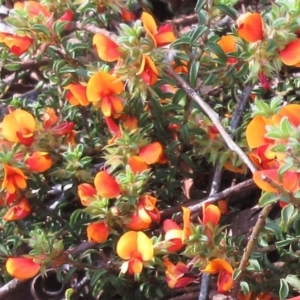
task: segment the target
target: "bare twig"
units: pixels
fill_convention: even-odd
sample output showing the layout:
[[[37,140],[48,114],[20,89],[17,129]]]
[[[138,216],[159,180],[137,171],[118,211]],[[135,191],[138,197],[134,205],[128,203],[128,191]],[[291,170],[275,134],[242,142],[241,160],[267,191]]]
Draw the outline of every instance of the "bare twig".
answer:
[[[192,213],[196,212],[200,212],[199,211],[203,204],[208,203],[212,203],[230,196],[232,195],[248,189],[252,189],[255,187],[254,180],[250,179],[228,188],[217,194],[198,200],[184,203],[186,204],[184,205],[190,209]],[[173,214],[181,211],[182,203],[181,205],[167,209],[161,212],[162,221],[163,220],[172,216]]]
[[[170,75],[176,79],[176,80],[186,92],[188,96],[190,96],[201,108],[207,115],[214,124],[225,141],[227,145],[232,151],[236,152],[241,159],[248,167],[251,171],[253,173],[256,169],[252,162],[240,147],[234,142],[230,136],[223,127],[219,120],[217,115],[214,111],[197,93],[188,83],[184,80],[170,67],[167,67],[167,71]]]
[[[243,254],[240,264],[238,268],[240,272],[235,281],[234,284],[231,295],[233,299],[237,299],[237,295],[239,290],[239,287],[243,272],[246,268],[247,266],[251,255],[257,242],[257,239],[260,232],[265,225],[266,218],[267,218],[273,206],[272,204],[264,207],[260,213],[257,221],[254,227],[251,235],[248,242]]]

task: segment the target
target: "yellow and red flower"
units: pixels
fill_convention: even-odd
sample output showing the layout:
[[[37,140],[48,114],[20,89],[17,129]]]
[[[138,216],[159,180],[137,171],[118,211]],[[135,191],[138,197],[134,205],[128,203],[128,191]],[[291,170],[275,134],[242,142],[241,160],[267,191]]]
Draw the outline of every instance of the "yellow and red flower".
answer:
[[[164,221],[163,225],[163,229],[165,233],[165,240],[173,244],[169,248],[168,246],[168,251],[172,252],[176,252],[180,250],[184,246],[184,242],[191,234],[191,227],[189,217],[190,219],[190,209],[183,207],[182,206],[183,212],[183,228],[182,228],[176,223],[172,220],[168,219]]]
[[[78,186],[78,195],[80,199],[83,206],[87,206],[93,202],[94,198],[97,194],[97,192],[95,188],[91,185],[87,183],[83,183]]]
[[[123,104],[118,95],[122,94],[125,85],[114,76],[105,72],[101,71],[94,74],[89,80],[87,86],[87,97],[89,101],[93,103],[97,106],[100,105],[102,111],[105,117],[109,117],[121,113],[123,110]]]
[[[101,33],[98,33],[94,35],[93,40],[93,45],[100,59],[107,62],[113,62],[119,59],[120,57],[119,46],[113,41],[105,35]]]
[[[18,169],[6,164],[3,164],[4,173],[4,177],[2,183],[2,189],[5,189],[8,193],[13,194],[15,193],[17,189],[23,189],[27,187],[27,178],[23,172],[22,170]]]
[[[37,151],[33,153],[26,159],[26,161],[25,162],[28,167],[31,170],[29,171],[41,173],[51,168],[52,164],[52,160],[48,152],[45,152]]]
[[[248,12],[243,14],[237,19],[238,31],[238,35],[245,40],[250,43],[256,42],[261,40],[264,38],[263,21],[261,17],[260,13],[254,13]]]
[[[137,210],[131,217],[129,222],[125,224],[127,227],[133,230],[142,230],[150,228],[152,223],[155,222],[159,222],[160,220],[160,213],[156,206],[157,199],[156,198],[149,195],[143,195],[139,200]]]
[[[218,42],[217,43],[222,49],[226,55],[227,54],[233,52],[237,52],[236,41],[235,37],[231,35],[225,35],[227,36],[222,36]],[[237,59],[235,58],[229,57],[227,60],[227,64],[233,64],[237,62]]]
[[[18,109],[7,114],[4,118],[1,125],[2,129],[2,134],[5,139],[11,142],[21,143],[26,146],[30,146],[34,140],[34,133],[36,129],[36,123],[35,119],[31,114],[24,110]]]
[[[17,279],[21,280],[25,280],[33,277],[36,276],[40,269],[40,264],[33,262],[35,261],[31,258],[21,257],[10,257],[6,262],[6,269],[8,273],[8,274]]]
[[[33,39],[29,37],[25,36],[14,35],[12,34],[0,32],[0,43],[2,43],[14,54],[18,56],[22,55],[24,53],[29,49],[33,42]]]
[[[63,88],[69,91],[67,92],[66,96],[66,99],[74,106],[82,105],[83,106],[88,106],[90,103],[87,98],[86,93],[86,86],[83,85],[79,83],[72,83]]]
[[[163,46],[168,44],[174,41],[176,38],[173,31],[171,24],[166,24],[162,26],[158,27],[157,26],[154,19],[149,13],[145,12],[143,12],[141,18],[145,30],[152,40],[155,46]]]
[[[145,262],[149,262],[153,258],[154,254],[154,249],[153,244],[150,238],[148,238],[146,234],[140,231],[130,231],[122,235],[117,244],[117,250],[116,248],[117,253],[122,259],[126,260],[121,267],[121,272],[124,273],[129,272],[129,274],[140,274],[142,271]]]
[[[233,269],[231,265],[226,261],[223,259],[218,259],[218,258],[211,261],[210,261],[203,271],[210,274],[214,274],[218,273],[217,289],[219,293],[223,293],[227,292],[232,288],[233,284],[232,273],[233,275]]]
[[[108,227],[106,222],[104,221],[100,222],[98,222],[89,224],[87,228],[87,234],[89,243],[90,242],[102,243],[106,241],[108,237],[109,233],[109,227]]]
[[[140,148],[139,149],[138,155],[132,156],[128,159],[128,164],[134,174],[140,173],[148,169],[148,166],[152,164],[160,162],[163,156],[163,149],[162,145],[158,142],[154,142],[152,143],[144,146]]]
[[[17,203],[11,207],[9,209],[3,217],[4,220],[9,221],[13,221],[22,219],[26,217],[31,213],[32,209],[27,199],[25,198],[21,198],[18,203]]]
[[[139,71],[136,74],[136,75],[140,75],[142,79],[146,85],[150,86],[154,85],[157,81],[158,75],[158,71],[153,61],[148,55],[144,54],[142,54],[142,59]]]
[[[187,266],[182,262],[178,262],[175,266],[168,258],[165,258],[163,262],[163,263],[166,268],[165,274],[167,283],[170,288],[183,288],[187,286],[189,284],[195,281],[196,280],[192,277],[188,277],[184,276],[189,270]]]
[[[96,174],[96,175],[94,179],[94,182],[97,193],[99,195],[102,197],[109,198],[114,198],[120,195],[121,191],[120,186],[114,177],[113,177],[106,171],[101,171]]]

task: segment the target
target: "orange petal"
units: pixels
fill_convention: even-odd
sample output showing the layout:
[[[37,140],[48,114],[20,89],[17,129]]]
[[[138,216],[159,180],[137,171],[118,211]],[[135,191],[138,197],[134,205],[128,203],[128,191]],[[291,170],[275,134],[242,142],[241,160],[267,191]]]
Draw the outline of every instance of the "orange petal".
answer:
[[[107,222],[95,222],[97,223],[92,223],[88,225],[87,230],[88,241],[91,242],[102,243],[106,241],[108,237],[109,233],[109,229],[106,223]]]
[[[145,29],[145,30],[153,41],[156,46],[156,42],[154,36],[157,32],[157,26],[153,17],[148,13],[147,12],[143,12],[141,16],[141,20]]]
[[[66,97],[70,102],[71,104],[76,106],[77,105],[88,106],[90,102],[88,100],[86,94],[86,86],[84,86],[78,83],[72,83],[68,85],[63,89],[69,90],[71,94],[71,96]],[[77,103],[79,104],[76,104]]]
[[[26,159],[25,163],[32,172],[36,172],[40,173],[44,172],[49,169],[50,169],[52,165],[52,161],[48,152],[43,152],[37,151],[33,153],[32,153],[30,157]]]
[[[130,167],[133,173],[135,174],[143,172],[148,169],[148,166],[142,158],[138,156],[133,156],[128,159],[128,164]]]
[[[153,258],[154,254],[154,249],[153,244],[151,240],[146,234],[141,231],[137,232],[137,250],[140,254],[141,257],[143,261],[149,261]]]
[[[295,40],[287,44],[283,50],[279,51],[279,56],[283,63],[289,66],[292,66],[298,64],[300,61],[300,39]]]
[[[154,143],[149,144],[140,148],[139,151],[139,157],[141,157],[148,165],[153,164],[159,161],[160,156],[162,155],[163,151],[162,145],[158,142],[154,142]]]
[[[288,117],[289,122],[293,125],[297,127],[300,125],[300,105],[298,104],[289,104],[287,105],[282,107],[280,110],[274,117],[275,118],[279,120],[280,118],[280,120],[284,117]],[[300,48],[300,43],[299,46]]]
[[[157,46],[163,46],[168,44],[176,40],[171,24],[166,24],[164,25],[159,27],[157,34],[155,34],[154,38],[155,38]]]
[[[191,210],[185,207],[182,207],[183,213],[183,225],[182,238],[182,242],[183,242],[192,234],[191,227],[190,216]]]
[[[279,180],[278,173],[278,169],[271,169],[267,170],[255,171],[253,174],[253,179],[255,183],[258,187],[264,191],[276,193],[278,192],[276,188],[272,187],[270,184],[263,180],[264,175],[265,176],[269,178],[276,183],[282,185],[285,190],[289,191],[293,191],[298,188],[298,177],[297,173],[289,171],[286,171],[283,176],[282,181],[281,183]]]
[[[271,122],[271,121],[266,118],[262,116],[256,116],[251,120],[246,129],[246,137],[248,144],[249,148],[256,148],[262,145],[267,144],[268,140],[268,139],[264,138],[267,132],[266,127],[267,124]]]
[[[214,227],[218,224],[219,221],[221,216],[221,212],[218,206],[211,204],[210,204],[203,209],[203,214],[202,223],[205,225],[209,223]]]
[[[251,13],[247,12],[249,13],[244,14],[239,17],[237,21],[238,27],[238,33],[241,38],[245,39],[248,43],[256,42],[263,39],[263,22],[260,13]]]
[[[218,42],[217,43],[222,49],[225,52],[223,53],[235,52],[237,51],[236,44],[236,40],[234,36],[230,35],[225,35],[227,36],[222,36]]]
[[[130,229],[136,231],[143,230],[150,228],[151,224],[151,220],[150,222],[146,222],[143,220],[141,218],[138,213],[135,212],[130,218],[130,221],[124,224]]]
[[[6,262],[6,269],[9,274],[13,277],[17,279],[22,280],[28,279],[33,277],[38,273],[40,269],[40,265],[34,262],[33,259],[29,258],[20,257],[16,257],[14,258],[9,258]]]
[[[116,180],[109,174],[105,171],[101,171],[96,174],[94,181],[95,186],[97,191],[97,194],[101,196],[102,197],[109,198],[113,198],[119,196],[121,192],[120,187]]]
[[[132,274],[138,274],[142,272],[143,266],[143,262],[138,259],[132,259],[134,260],[130,261],[129,266],[129,273]]]
[[[107,62],[112,62],[120,58],[120,53],[118,49],[119,46],[113,41],[102,33],[98,33],[94,35],[93,40],[93,44],[96,48],[99,58]]]
[[[26,52],[32,44],[34,40],[26,36],[22,36],[14,35],[6,33],[0,33],[0,42],[4,43],[10,50],[12,53],[18,56],[19,56]]]
[[[95,188],[89,184],[87,183],[83,183],[78,186],[78,195],[81,201],[82,205],[87,206],[91,203],[93,199],[97,194],[97,192]]]
[[[129,231],[122,235],[117,244],[116,253],[123,259],[128,260],[132,258],[132,253],[137,250],[137,238],[138,232],[133,231]]]
[[[231,265],[226,261],[223,259],[212,259],[214,260],[210,261],[203,271],[204,272],[206,272],[210,274],[214,274],[219,272],[223,270],[231,274],[233,273],[233,269]]]

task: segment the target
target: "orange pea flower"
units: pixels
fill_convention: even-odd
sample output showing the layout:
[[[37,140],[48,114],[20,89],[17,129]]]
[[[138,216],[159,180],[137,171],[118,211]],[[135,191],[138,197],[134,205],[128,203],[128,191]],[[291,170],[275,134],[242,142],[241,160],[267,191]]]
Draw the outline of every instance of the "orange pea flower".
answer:
[[[34,262],[32,258],[18,257],[10,257],[6,262],[6,269],[8,273],[8,274],[17,279],[21,280],[25,280],[33,277],[36,276],[40,269],[40,264]]]
[[[87,98],[86,93],[86,86],[82,85],[79,83],[72,83],[63,88],[69,91],[67,92],[66,96],[66,99],[74,106],[82,105],[83,106],[88,106],[90,103]]]
[[[51,168],[52,164],[52,160],[48,152],[43,152],[37,151],[33,153],[26,159],[25,163],[32,172],[36,172],[41,173]]]
[[[114,198],[120,195],[121,191],[119,184],[117,182],[114,177],[113,177],[105,171],[101,171],[96,174],[94,181],[95,186],[97,191],[97,194],[101,196],[101,197],[110,198]]]
[[[297,39],[287,44],[283,50],[279,51],[279,56],[282,62],[286,65],[291,66],[300,67],[300,39]]]
[[[232,52],[237,52],[236,41],[235,37],[231,35],[225,35],[227,36],[222,36],[218,42],[217,43],[222,49],[223,50],[225,54]],[[237,62],[237,60],[238,59],[229,57],[227,60],[228,65],[229,64],[233,64]]]
[[[163,150],[162,145],[158,142],[153,142],[153,143],[146,145],[140,148],[139,147],[139,151],[138,156],[144,160],[148,165],[153,164],[159,162],[160,159],[163,153]]]
[[[209,241],[213,241],[213,237],[212,232],[214,227],[217,226],[221,216],[221,212],[218,206],[212,204],[208,204],[210,205],[203,206],[203,213],[202,220],[202,224],[206,226],[205,229],[205,233]]]
[[[190,215],[190,211],[188,208],[182,207],[183,211],[183,228],[182,228],[172,220],[168,219],[164,221],[163,225],[163,229],[165,233],[165,240],[171,242],[172,244],[168,249],[168,251],[172,252],[176,252],[180,250],[184,245],[184,241],[191,235],[190,220],[189,221]]]
[[[119,47],[117,44],[105,35],[101,33],[98,33],[94,35],[93,40],[93,44],[98,55],[101,60],[108,62],[112,62],[118,60],[120,57],[120,53],[118,49]]]
[[[149,168],[148,165],[141,157],[137,156],[133,156],[128,159],[128,164],[133,173],[136,174],[143,172]]]
[[[203,271],[210,274],[214,274],[219,273],[218,278],[217,285],[217,289],[219,293],[223,293],[227,292],[232,288],[233,284],[232,273],[233,275],[233,269],[229,263],[223,259],[212,259],[214,260],[210,261]]]
[[[28,216],[31,212],[32,209],[27,199],[25,198],[21,198],[19,202],[11,207],[9,209],[3,217],[4,220],[9,221],[19,220],[24,218]]]
[[[35,119],[31,114],[24,110],[18,109],[11,112],[5,116],[2,122],[2,134],[5,139],[11,142],[20,143],[26,146],[30,146],[34,140],[34,134],[36,127],[36,123]]]
[[[129,115],[124,115],[121,117],[122,123],[123,128],[129,131],[131,131],[138,128],[138,119],[136,117]]]
[[[133,215],[130,220],[126,225],[129,228],[133,230],[143,230],[151,227],[152,222],[159,222],[160,220],[160,213],[156,206],[157,199],[156,198],[149,195],[143,195],[139,200],[137,210]]]
[[[139,149],[139,151],[138,155],[133,156],[128,159],[128,164],[134,174],[140,173],[148,169],[148,165],[153,164],[159,162],[163,156],[163,150],[162,146],[159,142],[155,142],[144,146]]]
[[[78,195],[80,199],[83,206],[87,206],[92,203],[94,198],[97,194],[97,192],[95,188],[91,185],[87,183],[83,183],[78,186]]]
[[[186,277],[184,276],[189,270],[187,266],[182,262],[178,262],[175,266],[168,258],[165,258],[163,262],[164,266],[167,268],[165,272],[166,278],[167,283],[170,288],[183,288],[187,286],[189,284],[195,281],[195,279],[191,277]]]
[[[149,261],[153,258],[154,254],[154,249],[152,241],[148,238],[146,234],[140,231],[130,231],[122,235],[117,244],[117,250],[116,248],[117,253],[122,259],[126,260],[121,267],[121,272],[124,273],[129,272],[129,274],[138,274],[142,272],[143,267],[144,263]]]
[[[295,192],[299,189],[299,183],[300,173],[289,171],[284,172],[283,176],[281,181],[278,174],[278,169],[270,169],[268,170],[259,170],[254,172],[253,175],[253,179],[255,183],[258,187],[264,191],[276,193],[278,192],[276,188],[272,187],[269,183],[264,180],[264,176],[269,178],[274,182],[280,185],[282,185],[283,188],[288,191]]]
[[[116,114],[123,112],[123,104],[117,96],[122,93],[124,88],[124,84],[118,80],[115,76],[102,71],[99,72],[94,74],[89,80],[87,86],[87,97],[89,101],[94,103],[97,106],[99,102],[101,109],[105,117],[109,117]]]
[[[150,86],[154,85],[157,81],[158,75],[158,71],[153,61],[148,55],[144,54],[142,54],[142,60],[139,71],[136,74],[136,75],[140,75],[142,79],[146,85]]]
[[[6,164],[3,164],[4,172],[4,178],[2,182],[2,189],[5,189],[8,193],[13,194],[15,193],[17,189],[23,189],[27,187],[27,182],[26,180],[27,178],[23,172],[23,171],[17,168],[12,167]]]
[[[149,35],[153,42],[155,46],[163,46],[168,44],[174,41],[176,38],[173,31],[171,24],[166,24],[157,28],[157,26],[154,19],[149,13],[143,12],[141,18],[144,27],[148,35]]]
[[[250,43],[256,42],[261,40],[264,38],[263,21],[261,17],[260,13],[256,13],[246,12],[248,13],[243,14],[237,19],[238,31],[238,35],[245,40]]]
[[[98,222],[89,224],[87,228],[87,234],[89,243],[90,242],[102,243],[106,241],[108,237],[109,233],[109,227],[108,227],[106,222],[102,221],[103,222]]]
[[[14,54],[18,56],[22,55],[24,53],[29,49],[33,42],[34,41],[30,37],[24,36],[15,35],[7,33],[4,33],[0,32],[0,43],[4,43],[7,48]]]
[[[36,17],[41,16],[47,19],[51,18],[52,15],[47,8],[38,2],[36,1],[27,1],[23,2],[16,2],[14,5],[14,9],[19,10],[25,10],[28,12],[29,18],[30,19],[32,19]]]
[[[43,127],[46,129],[48,129],[54,126],[57,122],[58,121],[58,117],[54,109],[49,107],[47,107],[44,111],[42,119],[43,123]]]
[[[221,212],[218,206],[211,204],[208,205],[204,207],[203,208],[202,224],[204,225],[208,225],[209,224],[213,227],[215,227],[218,223],[220,219],[221,215]]]

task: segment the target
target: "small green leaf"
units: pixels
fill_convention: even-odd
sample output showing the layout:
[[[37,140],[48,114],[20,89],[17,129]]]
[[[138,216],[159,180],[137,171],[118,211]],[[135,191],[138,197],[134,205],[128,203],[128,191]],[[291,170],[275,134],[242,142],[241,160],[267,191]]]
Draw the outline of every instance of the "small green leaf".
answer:
[[[300,281],[298,277],[294,275],[288,274],[290,275],[287,275],[285,279],[287,283],[291,285],[291,286],[299,291],[300,291]]]
[[[192,88],[196,87],[198,76],[199,69],[200,65],[200,63],[201,62],[197,61],[193,63],[190,69],[189,78],[190,76],[190,84]]]
[[[281,214],[282,222],[286,225],[290,224],[293,220],[294,219],[293,217],[295,210],[295,209],[294,205],[290,204],[289,204],[283,208],[281,212]]]
[[[282,300],[286,299],[289,293],[289,287],[285,279],[280,279],[280,287],[279,294],[280,300]]]
[[[233,19],[236,20],[237,16],[237,12],[234,8],[227,5],[222,4],[218,4],[217,6],[216,4],[216,8],[223,12],[223,13],[227,15]]]
[[[259,200],[259,206],[262,207],[266,206],[270,204],[278,201],[279,199],[278,195],[274,193],[268,192],[264,192],[266,193],[263,193]]]
[[[242,272],[242,270],[241,270],[237,268],[235,269],[234,270],[232,277],[234,281],[237,280],[237,279],[240,275]]]
[[[222,48],[217,44],[213,42],[208,42],[206,45],[208,49],[216,55],[224,62],[228,61],[227,60],[227,57]]]
[[[191,38],[186,36],[182,36],[184,37],[179,38],[171,44],[172,49],[174,47],[178,47],[184,45],[189,45],[190,47],[191,43]]]

